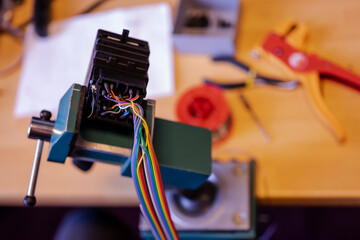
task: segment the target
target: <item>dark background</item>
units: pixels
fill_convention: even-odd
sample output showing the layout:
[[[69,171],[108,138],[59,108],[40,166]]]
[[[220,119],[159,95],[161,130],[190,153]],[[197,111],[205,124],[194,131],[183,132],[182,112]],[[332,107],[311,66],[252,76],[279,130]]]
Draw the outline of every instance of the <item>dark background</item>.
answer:
[[[278,206],[258,206],[257,211],[257,235],[260,240],[271,239],[290,239],[294,240],[299,239],[360,239],[360,208],[354,207],[314,207],[288,206],[284,207]],[[64,217],[74,213],[85,212],[96,212],[106,216],[114,222],[113,226],[121,226],[132,234],[134,239],[138,238],[138,233],[137,229],[139,212],[138,208],[132,207],[127,208],[123,207],[89,208],[57,207],[37,207],[33,208],[17,207],[0,207],[0,239],[53,239],[58,228]]]

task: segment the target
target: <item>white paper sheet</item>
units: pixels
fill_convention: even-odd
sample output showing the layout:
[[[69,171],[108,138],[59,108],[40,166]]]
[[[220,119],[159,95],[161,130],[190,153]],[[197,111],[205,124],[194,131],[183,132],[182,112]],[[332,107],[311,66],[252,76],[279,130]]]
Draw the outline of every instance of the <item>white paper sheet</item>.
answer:
[[[165,3],[118,9],[96,13],[76,16],[63,21],[51,23],[49,27],[49,37],[41,38],[36,35],[32,26],[27,28],[24,45],[25,50],[20,81],[18,88],[17,99],[15,109],[15,117],[25,117],[31,115],[36,115],[44,108],[56,114],[60,98],[73,83],[84,84],[87,70],[97,31],[99,28],[121,34],[123,29],[130,29],[130,37],[148,41],[150,46],[150,54],[149,81],[147,91],[147,98],[153,98],[167,96],[173,93],[174,89],[173,64],[173,53],[171,37],[172,25],[171,8]]]

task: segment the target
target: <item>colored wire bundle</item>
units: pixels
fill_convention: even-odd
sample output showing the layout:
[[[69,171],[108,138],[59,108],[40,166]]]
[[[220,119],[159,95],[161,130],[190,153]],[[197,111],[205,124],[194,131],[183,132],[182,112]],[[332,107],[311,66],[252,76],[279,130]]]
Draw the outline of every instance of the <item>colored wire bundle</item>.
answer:
[[[176,230],[172,221],[166,200],[161,175],[160,170],[152,143],[149,128],[144,118],[144,113],[140,104],[134,101],[138,100],[138,96],[124,100],[125,99],[119,99],[112,90],[109,95],[110,97],[103,95],[106,99],[115,103],[112,107],[112,109],[103,113],[105,114],[109,113],[118,114],[121,112],[126,115],[132,112],[134,127],[134,134],[133,145],[131,155],[131,172],[137,194],[139,199],[141,211],[155,238],[156,239],[171,239],[178,240],[179,238]]]

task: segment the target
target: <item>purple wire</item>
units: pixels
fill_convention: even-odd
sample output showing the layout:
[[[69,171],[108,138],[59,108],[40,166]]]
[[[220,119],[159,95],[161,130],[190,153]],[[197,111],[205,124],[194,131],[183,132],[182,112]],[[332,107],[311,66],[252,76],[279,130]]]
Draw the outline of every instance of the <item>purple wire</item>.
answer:
[[[102,95],[103,97],[110,101],[117,103],[123,103],[121,102],[120,102],[114,99],[108,97],[104,95]]]

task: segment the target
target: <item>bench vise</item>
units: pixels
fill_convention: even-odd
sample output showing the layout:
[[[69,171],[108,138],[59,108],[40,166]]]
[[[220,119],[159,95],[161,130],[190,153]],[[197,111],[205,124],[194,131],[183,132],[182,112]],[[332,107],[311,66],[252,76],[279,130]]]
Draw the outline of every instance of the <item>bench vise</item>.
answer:
[[[126,109],[110,109],[111,103],[105,96],[111,93],[123,99],[133,99],[135,95],[139,97],[135,100],[144,108],[144,117],[149,126],[163,181],[165,185],[193,189],[198,187],[206,181],[211,172],[211,132],[208,130],[155,117],[155,100],[145,99],[148,80],[149,54],[149,47],[147,42],[128,37],[130,31],[124,30],[121,35],[99,29],[96,39],[86,79],[85,85],[73,84],[60,100],[56,121],[52,121],[50,111],[42,111],[39,117],[32,117],[27,136],[38,141],[35,154],[28,193],[24,200],[25,206],[34,206],[36,202],[35,193],[35,188],[44,141],[49,141],[50,149],[47,157],[48,161],[64,163],[67,157],[72,158],[75,165],[86,172],[94,162],[100,162],[117,165],[121,165],[121,176],[131,176],[130,165],[130,157],[134,132],[131,114],[127,114]]]

